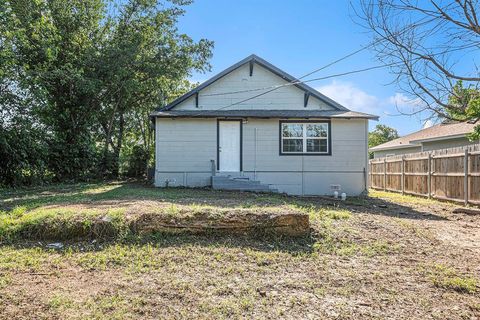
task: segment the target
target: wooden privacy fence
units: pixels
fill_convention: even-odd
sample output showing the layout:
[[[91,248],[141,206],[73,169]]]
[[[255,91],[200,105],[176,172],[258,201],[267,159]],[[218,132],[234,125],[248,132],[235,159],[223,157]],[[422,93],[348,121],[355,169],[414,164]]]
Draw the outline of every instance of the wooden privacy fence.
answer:
[[[468,147],[454,148],[424,152],[373,159],[369,161],[369,184],[371,188],[433,198],[475,204],[480,205],[480,143]]]

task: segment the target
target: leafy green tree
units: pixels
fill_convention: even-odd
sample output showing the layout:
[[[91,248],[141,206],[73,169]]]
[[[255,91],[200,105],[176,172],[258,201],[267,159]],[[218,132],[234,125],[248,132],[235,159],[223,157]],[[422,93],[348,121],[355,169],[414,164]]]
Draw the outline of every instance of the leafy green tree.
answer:
[[[450,118],[460,121],[468,121],[476,123],[480,121],[480,91],[477,87],[469,86],[468,88],[464,87],[462,81],[459,81],[454,85],[452,94],[449,98],[449,106],[446,110]],[[480,124],[474,127],[474,131],[468,136],[471,141],[480,140]]]
[[[378,124],[372,132],[369,132],[369,148],[374,147],[392,140],[399,138],[399,136],[397,130],[393,128],[386,126],[387,125]],[[369,152],[369,157],[373,159],[373,152]]]
[[[183,7],[192,2],[183,0],[162,1],[156,0],[129,0],[125,1],[93,0],[13,0],[0,2],[0,115],[9,114],[8,122],[21,119],[26,129],[36,127],[42,134],[41,145],[45,144],[47,149],[45,162],[49,170],[57,180],[64,180],[88,178],[97,172],[103,176],[118,177],[122,150],[133,150],[124,143],[141,146],[147,154],[152,150],[153,142],[148,114],[157,106],[188,89],[185,80],[193,70],[205,71],[210,68],[208,61],[211,56],[212,42],[204,39],[195,41],[177,29],[178,18],[185,13]],[[3,146],[15,144],[5,140]],[[6,121],[2,128],[8,130]]]
[[[191,70],[206,71],[210,67],[207,62],[211,55],[212,42],[203,39],[196,43],[186,35],[178,33],[176,26],[177,19],[185,12],[178,7],[161,10],[157,9],[157,1],[152,0],[130,1],[121,8],[117,17],[109,20],[111,36],[102,47],[97,66],[99,77],[104,80],[106,90],[100,95],[99,121],[103,138],[104,158],[103,164],[106,168],[113,167],[113,175],[118,176],[120,155],[127,132],[131,143],[142,145],[147,153],[153,145],[150,129],[149,113],[162,102],[170,100],[172,93],[181,94],[186,90],[185,81]]]

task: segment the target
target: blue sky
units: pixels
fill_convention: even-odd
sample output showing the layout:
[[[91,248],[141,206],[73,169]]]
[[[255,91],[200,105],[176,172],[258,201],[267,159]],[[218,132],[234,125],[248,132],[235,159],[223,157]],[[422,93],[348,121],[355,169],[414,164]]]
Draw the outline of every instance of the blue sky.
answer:
[[[335,60],[368,44],[371,40],[364,30],[352,20],[353,13],[349,0],[298,0],[294,1],[252,0],[197,0],[186,8],[187,12],[179,21],[179,29],[196,40],[206,38],[215,42],[215,46],[211,60],[212,72],[205,74],[193,74],[191,81],[203,81],[249,55],[253,53],[258,55],[294,76],[298,77]],[[418,116],[400,116],[394,104],[405,105],[408,98],[402,94],[395,85],[390,84],[393,78],[385,68],[311,83],[308,84],[351,109],[380,115],[380,122],[370,122],[371,129],[378,123],[386,124],[397,129],[401,135],[421,129],[425,120]],[[372,52],[366,50],[310,77],[321,77],[377,65]]]

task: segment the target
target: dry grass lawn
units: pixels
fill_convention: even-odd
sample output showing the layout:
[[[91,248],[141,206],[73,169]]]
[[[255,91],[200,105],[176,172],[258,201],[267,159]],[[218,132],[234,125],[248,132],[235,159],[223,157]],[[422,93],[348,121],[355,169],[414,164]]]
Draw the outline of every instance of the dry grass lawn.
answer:
[[[276,195],[222,192],[206,190],[172,189],[163,190],[132,184],[109,183],[64,185],[24,190],[0,190],[0,319],[160,319],[201,318],[205,319],[240,318],[293,319],[480,319],[480,217],[451,213],[455,205],[383,192],[372,192],[368,198],[338,202],[317,198],[306,199]],[[250,210],[256,212],[300,211],[309,215],[312,226],[312,236],[304,238],[257,237],[237,235],[177,235],[155,234],[141,236],[130,234],[124,225],[125,217],[143,212],[174,215],[178,212],[206,210],[220,214],[229,210]],[[69,236],[83,226],[88,228],[92,220],[107,216],[114,223],[114,236],[107,240],[88,238],[69,240]],[[65,245],[61,250],[47,249],[49,232],[62,239]]]

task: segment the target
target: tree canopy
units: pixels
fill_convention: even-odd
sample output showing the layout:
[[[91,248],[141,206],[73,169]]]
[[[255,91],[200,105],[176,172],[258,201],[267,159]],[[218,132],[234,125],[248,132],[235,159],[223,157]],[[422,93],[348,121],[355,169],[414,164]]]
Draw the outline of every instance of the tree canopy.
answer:
[[[194,71],[208,71],[213,43],[205,39],[196,41],[178,30],[177,21],[185,12],[185,7],[192,1],[178,0],[167,1],[148,0],[109,1],[105,0],[12,0],[0,2],[0,125],[1,135],[0,144],[3,163],[9,174],[0,171],[0,184],[24,183],[25,177],[50,178],[58,180],[86,179],[93,177],[118,177],[121,171],[138,173],[139,169],[128,168],[130,159],[138,167],[139,157],[146,164],[152,151],[153,141],[148,114],[156,107],[171,100],[191,87],[186,78]],[[39,149],[34,161],[23,147],[31,151]],[[25,132],[27,137],[17,132]]]
[[[397,130],[388,126],[380,124],[378,124],[373,131],[369,132],[368,142],[369,148],[371,148],[390,141],[399,138],[399,136]],[[373,152],[369,152],[369,157],[373,159]]]

